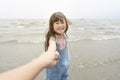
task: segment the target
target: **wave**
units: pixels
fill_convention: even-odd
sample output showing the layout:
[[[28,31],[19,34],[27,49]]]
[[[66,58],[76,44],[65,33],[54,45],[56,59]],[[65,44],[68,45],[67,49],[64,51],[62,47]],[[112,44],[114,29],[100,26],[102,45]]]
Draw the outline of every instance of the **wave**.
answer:
[[[20,40],[10,40],[8,41],[4,41],[0,42],[1,43],[16,43],[25,44],[23,43],[30,44],[37,44],[43,42],[43,41],[38,40],[40,41],[36,40],[33,40],[35,41],[31,40],[26,41]]]
[[[101,36],[90,38],[93,40],[107,40],[116,39],[120,39],[120,36],[118,35],[119,36],[115,35],[117,36],[112,35],[114,36]]]
[[[120,58],[111,58],[107,59],[103,59],[100,61],[90,62],[82,63],[78,63],[71,67],[79,67],[77,68],[81,69],[89,67],[92,67],[100,65],[103,65],[111,63],[120,61]]]
[[[45,41],[45,38],[42,36],[40,37],[36,39],[34,39],[34,36],[32,40],[32,36],[29,40],[28,38],[26,39],[22,39],[22,37],[20,41],[20,39],[14,39],[10,40],[12,39],[8,40],[9,39],[4,40],[0,40],[0,43],[20,43],[18,44],[26,43],[37,44]],[[99,37],[85,38],[86,37],[82,38],[69,38],[68,39],[67,38],[68,42],[80,41],[93,41],[91,40],[96,41],[109,40],[116,39],[120,39],[120,36],[108,36],[110,37],[106,36],[108,37],[105,36],[103,37]]]
[[[69,42],[76,41],[98,41],[107,40],[120,39],[120,38],[119,34],[118,36],[113,36],[115,35],[111,36],[102,36],[90,37],[84,37],[76,38],[75,36],[68,39]]]

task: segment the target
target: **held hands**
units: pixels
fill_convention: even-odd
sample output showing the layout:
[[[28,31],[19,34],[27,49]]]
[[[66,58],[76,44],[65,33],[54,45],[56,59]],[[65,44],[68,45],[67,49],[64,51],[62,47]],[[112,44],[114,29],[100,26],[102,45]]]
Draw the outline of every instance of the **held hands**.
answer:
[[[46,54],[46,61],[47,59],[46,63],[47,63],[45,68],[50,68],[56,65],[59,59],[59,57],[60,57],[58,52],[53,52],[51,53],[49,52],[44,53]]]
[[[46,68],[50,68],[54,66],[55,66],[59,59],[60,55],[59,54],[56,50],[56,43],[54,38],[52,38],[54,37],[50,38],[49,42],[49,46],[47,51],[40,56],[39,59],[43,58],[41,59],[44,61],[45,67]]]
[[[51,37],[49,41],[49,45],[47,53],[46,51],[47,55],[51,58],[49,60],[50,62],[47,67],[45,68],[50,68],[54,66],[55,64],[56,66],[56,62],[57,63],[60,56],[58,52],[56,50],[56,42],[54,37]],[[50,60],[51,60],[52,61],[50,61]]]

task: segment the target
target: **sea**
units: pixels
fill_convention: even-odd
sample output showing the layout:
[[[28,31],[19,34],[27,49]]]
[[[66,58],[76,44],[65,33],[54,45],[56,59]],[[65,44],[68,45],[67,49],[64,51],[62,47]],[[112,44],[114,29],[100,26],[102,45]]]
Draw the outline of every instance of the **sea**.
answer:
[[[48,20],[42,19],[15,19],[9,20],[11,19],[7,19],[3,20],[0,20],[0,43],[37,43],[44,42],[45,38],[45,35],[47,31],[48,27]],[[69,41],[73,41],[86,40],[105,40],[116,39],[120,39],[120,20],[105,20],[97,19],[99,20],[92,19],[94,20],[86,19],[70,19],[69,21],[70,23],[68,32],[69,38],[70,36]]]

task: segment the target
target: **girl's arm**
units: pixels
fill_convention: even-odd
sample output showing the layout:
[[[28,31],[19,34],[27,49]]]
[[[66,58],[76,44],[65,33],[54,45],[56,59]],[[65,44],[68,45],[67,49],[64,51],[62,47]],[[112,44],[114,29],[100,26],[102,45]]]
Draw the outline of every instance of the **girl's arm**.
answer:
[[[54,37],[50,37],[49,42],[49,43],[48,51],[52,51],[50,50],[55,51],[56,51],[56,41]]]
[[[49,68],[54,66],[58,60],[59,59],[59,55],[56,51],[56,47],[55,44],[56,44],[54,40],[50,39],[49,43],[50,42],[49,48],[48,46],[48,51],[47,51],[42,54],[41,55],[41,56],[28,63],[27,64],[15,69],[11,70],[7,72],[1,73],[0,76],[0,80],[33,80],[39,73],[40,72],[45,68]]]

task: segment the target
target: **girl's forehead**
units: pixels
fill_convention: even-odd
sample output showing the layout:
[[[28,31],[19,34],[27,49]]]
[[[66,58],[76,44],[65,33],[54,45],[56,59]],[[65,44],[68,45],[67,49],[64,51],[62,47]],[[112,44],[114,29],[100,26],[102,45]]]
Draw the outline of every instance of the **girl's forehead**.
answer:
[[[53,22],[64,22],[66,20],[63,18],[58,18],[60,19],[57,19]]]

